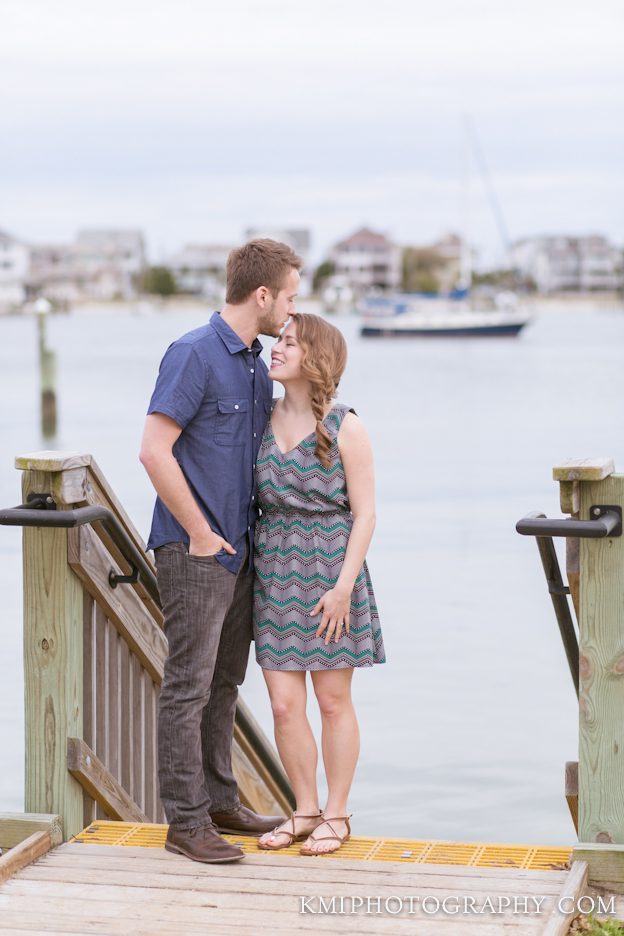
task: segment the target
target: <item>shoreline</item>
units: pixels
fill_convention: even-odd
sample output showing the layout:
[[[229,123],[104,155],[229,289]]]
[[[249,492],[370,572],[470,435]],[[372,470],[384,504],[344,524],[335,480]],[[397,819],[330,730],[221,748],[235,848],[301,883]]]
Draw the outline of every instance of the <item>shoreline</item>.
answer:
[[[212,312],[219,304],[200,297],[180,294],[169,297],[142,296],[132,300],[86,300],[72,304],[68,309],[53,310],[50,314],[54,316],[80,315],[95,315],[109,313],[125,313],[140,316],[174,312],[207,311]],[[530,310],[542,313],[567,311],[616,310],[624,310],[624,296],[609,292],[596,293],[554,294],[545,296],[533,295],[526,297],[521,297],[520,302]],[[324,312],[323,302],[319,297],[312,296],[299,299],[297,304],[301,311]],[[0,318],[8,318],[31,317],[37,314],[33,308],[26,307],[19,310],[0,309]],[[352,310],[340,314],[330,313],[332,318],[343,318],[357,316],[356,312]]]

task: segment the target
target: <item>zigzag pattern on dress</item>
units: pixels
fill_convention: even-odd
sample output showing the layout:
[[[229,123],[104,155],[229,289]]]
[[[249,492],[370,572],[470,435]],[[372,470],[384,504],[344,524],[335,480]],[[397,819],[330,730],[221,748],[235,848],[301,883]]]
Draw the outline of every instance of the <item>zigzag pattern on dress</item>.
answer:
[[[280,625],[271,617],[257,620],[256,626],[260,635],[264,631],[274,629],[279,632],[280,637],[283,638],[290,633],[296,633],[306,639],[315,635],[318,624],[318,622],[310,622],[309,617],[301,620],[294,620],[291,616],[287,621],[284,615],[284,623]],[[361,635],[364,637],[368,637],[368,620],[363,620],[360,626],[351,617],[349,630],[356,636]],[[264,610],[259,607],[259,615]]]
[[[257,573],[258,578],[264,582],[280,583],[278,587],[287,588],[289,583],[294,581],[297,584],[324,584],[331,588],[336,583],[336,577],[328,577],[318,572],[314,575],[310,576],[305,576],[298,570],[291,569],[286,575],[282,576],[275,572],[267,574],[261,571]],[[359,580],[365,580],[364,574],[361,572],[356,581],[356,586]],[[276,556],[276,563],[280,562],[279,556]],[[290,565],[289,561],[285,561],[284,565]]]
[[[309,670],[357,667],[372,665],[368,652],[357,654],[344,647],[333,653],[328,649],[315,648],[309,652],[303,652],[297,647],[292,646],[277,650],[271,645],[263,643],[257,650],[258,656],[265,668],[272,669]],[[277,665],[266,665],[272,662]],[[286,665],[290,663],[299,665]],[[329,644],[327,648],[333,646]]]
[[[375,599],[366,562],[358,574],[351,597],[349,633],[344,632],[338,641],[325,642],[325,637],[315,636],[321,615],[310,617],[309,613],[323,595],[335,585],[342,567],[352,525],[343,467],[337,442],[338,431],[348,407],[336,403],[324,422],[332,438],[330,453],[331,466],[326,469],[320,463],[315,453],[316,437],[313,432],[288,453],[280,452],[269,421],[256,462],[259,506],[262,512],[256,527],[256,585],[254,595],[254,631],[257,661],[267,669],[306,670],[368,666],[385,661],[383,642]]]
[[[263,465],[273,462],[280,473],[282,473],[286,470],[290,470],[299,477],[312,477],[317,476],[321,481],[331,477],[342,469],[340,465],[335,465],[327,468],[319,463],[314,465],[304,466],[298,463],[296,459],[280,460],[275,454],[271,453],[256,462],[257,465],[265,466]]]

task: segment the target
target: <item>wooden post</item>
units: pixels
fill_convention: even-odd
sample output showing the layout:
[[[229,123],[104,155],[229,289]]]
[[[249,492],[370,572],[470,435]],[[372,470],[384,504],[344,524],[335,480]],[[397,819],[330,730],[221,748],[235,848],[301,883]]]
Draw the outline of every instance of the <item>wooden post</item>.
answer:
[[[56,435],[57,427],[56,380],[56,353],[48,348],[46,342],[46,329],[47,317],[51,309],[51,304],[44,298],[39,298],[35,304],[35,308],[37,312],[39,343],[39,353],[41,396],[41,428],[43,436],[46,440],[50,440]]]
[[[103,810],[106,814],[159,822],[163,818],[157,784],[157,704],[168,644],[161,628],[163,614],[141,581],[114,590],[109,583],[109,571],[131,572],[130,564],[105,529],[98,524],[68,529],[24,528],[24,637],[26,717],[26,808],[31,811],[61,814],[67,838],[80,831]],[[135,547],[145,553],[144,543],[93,458],[87,454],[48,451],[19,456],[15,466],[23,471],[23,503],[31,493],[51,494],[58,510],[100,504],[111,510]],[[243,801],[257,811],[288,812],[292,805],[280,764],[255,721],[240,700],[233,749],[233,761]]]
[[[579,778],[579,835],[582,842],[624,843],[624,539],[619,537],[594,540],[582,539],[580,551],[580,621]],[[581,484],[581,517],[590,519],[590,506],[599,504],[624,506],[624,475],[613,475],[601,481]]]
[[[624,845],[624,536],[598,539],[580,538],[579,567],[579,638],[580,660],[578,801],[578,822],[579,842],[587,844]],[[616,505],[624,508],[624,475],[615,474],[611,458],[567,463],[554,469],[555,480],[578,483],[578,516],[581,521],[593,519],[590,510],[593,505]],[[600,883],[600,861],[590,860],[590,883]],[[592,857],[600,850],[592,848]]]
[[[68,565],[68,530],[62,529],[24,528],[23,535],[25,723],[26,753],[25,804],[27,812],[62,815],[65,836],[70,837],[83,829],[83,790],[67,769],[66,750],[68,737],[83,737],[83,590],[81,582]],[[76,503],[73,469],[88,463],[89,456],[71,456],[55,453],[57,463],[47,464],[41,452],[38,465],[23,471],[22,498],[25,503],[30,493],[52,493],[59,509],[68,509]],[[33,464],[16,459],[18,468]],[[45,470],[53,466],[59,470]]]

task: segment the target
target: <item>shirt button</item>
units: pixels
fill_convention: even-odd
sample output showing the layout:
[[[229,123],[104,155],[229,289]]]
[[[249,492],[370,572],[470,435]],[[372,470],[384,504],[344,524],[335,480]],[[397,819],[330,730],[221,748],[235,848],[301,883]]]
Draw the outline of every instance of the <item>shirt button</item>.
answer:
[[[250,526],[249,527],[248,525],[247,530],[250,531]]]
[[[253,466],[254,470],[256,467],[256,463],[254,463]]]
[[[257,400],[254,400],[254,404],[257,405]]]
[[[255,496],[252,495],[252,496],[251,500],[254,501],[255,501]]]
[[[257,435],[254,431],[253,436],[255,439],[257,436]]]
[[[254,372],[254,369],[252,368],[251,367],[250,371],[253,375]]]
[[[236,403],[234,407],[237,411],[239,409],[239,405],[237,404]]]

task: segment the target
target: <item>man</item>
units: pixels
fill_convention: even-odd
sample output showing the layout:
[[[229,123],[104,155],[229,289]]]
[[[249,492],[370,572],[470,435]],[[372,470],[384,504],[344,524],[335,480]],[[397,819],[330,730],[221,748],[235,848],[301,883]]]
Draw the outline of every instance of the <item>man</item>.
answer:
[[[277,336],[293,313],[302,261],[287,245],[261,238],[232,251],[228,257],[226,303],[221,313],[214,312],[208,324],[188,333],[167,348],[148,410],[140,457],[158,494],[147,548],[154,549],[169,648],[160,697],[158,736],[160,794],[169,824],[166,848],[201,862],[235,861],[243,857],[243,851],[224,840],[218,832],[259,835],[275,827],[283,818],[259,816],[241,805],[230,761],[238,686],[243,682],[252,638],[253,540],[256,511],[255,461],[271,406],[272,391],[257,335]]]

